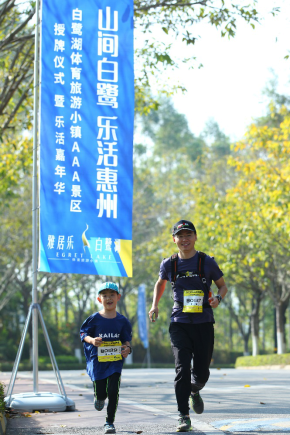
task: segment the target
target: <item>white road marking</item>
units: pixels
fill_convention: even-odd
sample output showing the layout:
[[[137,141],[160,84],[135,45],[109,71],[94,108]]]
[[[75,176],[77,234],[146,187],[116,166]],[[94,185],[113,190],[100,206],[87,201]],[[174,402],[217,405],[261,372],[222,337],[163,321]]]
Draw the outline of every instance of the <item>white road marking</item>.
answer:
[[[282,428],[287,431],[290,431],[290,418],[253,418],[251,419],[240,419],[224,420],[212,422],[214,426],[224,431],[231,432],[243,432],[267,430],[268,431],[276,431]]]

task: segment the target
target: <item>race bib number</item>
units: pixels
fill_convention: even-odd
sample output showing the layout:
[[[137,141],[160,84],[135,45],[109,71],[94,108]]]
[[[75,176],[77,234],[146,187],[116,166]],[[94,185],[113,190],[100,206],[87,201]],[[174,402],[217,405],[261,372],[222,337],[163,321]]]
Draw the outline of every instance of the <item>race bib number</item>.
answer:
[[[121,341],[111,341],[113,342],[108,341],[100,343],[102,344],[98,347],[98,361],[101,362],[115,361],[122,360],[121,350],[122,346],[122,345]]]
[[[202,313],[203,311],[203,306],[204,292],[201,290],[184,290],[184,295],[183,312],[190,313]]]

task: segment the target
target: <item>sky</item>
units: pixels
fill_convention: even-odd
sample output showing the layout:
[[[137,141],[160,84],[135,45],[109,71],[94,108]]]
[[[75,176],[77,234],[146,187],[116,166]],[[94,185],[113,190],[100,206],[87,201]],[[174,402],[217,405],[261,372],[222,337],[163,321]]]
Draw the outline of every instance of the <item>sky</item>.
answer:
[[[199,38],[195,45],[191,49],[178,43],[174,43],[172,53],[187,57],[194,55],[197,59],[196,64],[203,63],[203,68],[188,69],[186,65],[180,63],[179,70],[167,73],[170,81],[184,85],[187,91],[183,96],[180,92],[173,97],[174,106],[181,113],[185,114],[190,128],[195,135],[199,135],[203,130],[208,119],[213,118],[219,125],[222,131],[234,141],[241,139],[246,131],[247,126],[256,118],[265,114],[268,100],[262,93],[269,80],[276,74],[278,81],[278,92],[290,95],[289,77],[290,60],[283,59],[290,52],[290,2],[284,1],[259,0],[257,10],[262,12],[263,20],[253,29],[243,21],[239,22],[235,38],[229,40],[220,36],[220,31],[204,23],[198,25],[196,33]],[[281,12],[275,17],[269,14],[269,10],[275,6],[281,6]]]

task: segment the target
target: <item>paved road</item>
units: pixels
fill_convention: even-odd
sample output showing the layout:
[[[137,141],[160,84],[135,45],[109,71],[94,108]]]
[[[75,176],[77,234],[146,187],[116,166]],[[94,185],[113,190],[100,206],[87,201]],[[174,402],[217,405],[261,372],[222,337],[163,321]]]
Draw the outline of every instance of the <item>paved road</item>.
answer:
[[[290,434],[290,370],[256,370],[212,369],[210,379],[202,394],[205,404],[205,412],[201,415],[191,414],[193,433],[203,435],[222,435],[231,433],[236,435],[257,434]],[[123,369],[119,406],[116,416],[117,433],[124,435],[137,433],[150,434],[170,434],[175,432],[177,413],[173,385],[174,369]],[[92,406],[93,395],[90,380],[84,371],[62,371],[61,374],[68,396],[75,401],[77,410],[73,413],[53,413],[33,415],[29,418],[11,419],[7,435],[60,434],[101,434],[105,416],[104,412],[97,413]],[[53,372],[40,372],[40,391],[56,391]],[[19,372],[19,377],[14,393],[22,391],[31,391],[31,372]],[[9,379],[9,373],[1,373],[0,379]]]

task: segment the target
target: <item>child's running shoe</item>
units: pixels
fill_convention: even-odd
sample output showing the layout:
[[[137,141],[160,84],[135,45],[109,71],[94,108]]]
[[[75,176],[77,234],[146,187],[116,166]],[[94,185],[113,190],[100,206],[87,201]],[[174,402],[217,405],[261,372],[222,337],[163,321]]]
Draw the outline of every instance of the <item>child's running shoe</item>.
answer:
[[[202,414],[204,410],[204,404],[199,392],[195,392],[197,393],[191,393],[190,398],[190,403],[191,407],[196,414]]]
[[[113,423],[110,423],[106,422],[104,426],[104,433],[107,434],[115,434],[116,432],[115,428]]]
[[[104,408],[105,400],[97,400],[95,397],[94,399],[94,406],[97,411],[101,411]]]
[[[177,432],[186,432],[191,431],[191,421],[189,417],[190,416],[182,415],[184,414],[179,414],[178,423],[179,423],[176,429]]]

